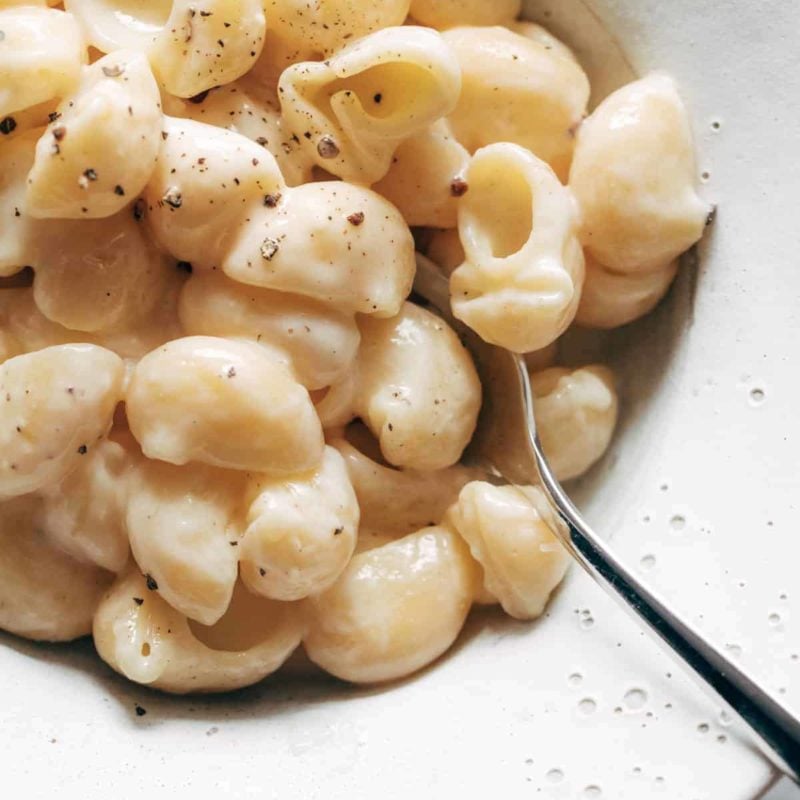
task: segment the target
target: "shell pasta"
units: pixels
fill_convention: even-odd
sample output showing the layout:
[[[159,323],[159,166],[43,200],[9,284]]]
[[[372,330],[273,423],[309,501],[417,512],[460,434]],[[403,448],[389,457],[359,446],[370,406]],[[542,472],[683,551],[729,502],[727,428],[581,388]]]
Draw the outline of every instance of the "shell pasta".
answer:
[[[561,337],[573,326],[604,330],[632,323],[658,305],[709,219],[709,206],[697,195],[690,119],[673,80],[658,72],[619,89],[589,114],[590,83],[575,52],[543,26],[519,19],[521,0],[63,0],[63,2],[0,2],[0,629],[34,640],[65,642],[91,634],[100,659],[131,681],[175,694],[230,691],[253,684],[300,659],[350,683],[382,683],[403,678],[437,661],[455,642],[475,604],[524,621],[541,616],[570,564],[541,488],[500,485],[492,466],[473,459],[485,392],[464,335],[466,325],[488,342],[523,355],[531,377],[538,435],[558,480],[577,479],[601,461],[614,437],[624,386],[605,365],[572,363]],[[449,324],[413,292],[416,269],[427,258],[447,277],[454,320]]]

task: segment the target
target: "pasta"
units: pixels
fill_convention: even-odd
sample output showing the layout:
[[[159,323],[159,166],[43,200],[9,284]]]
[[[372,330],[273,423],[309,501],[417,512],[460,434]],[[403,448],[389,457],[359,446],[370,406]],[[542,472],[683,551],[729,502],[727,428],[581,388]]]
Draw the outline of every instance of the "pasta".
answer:
[[[230,603],[237,574],[238,555],[236,547],[244,532],[244,521],[241,510],[244,485],[241,475],[197,464],[187,469],[147,459],[139,464],[131,481],[130,498],[127,506],[126,523],[133,555],[140,570],[149,577],[149,583],[171,606],[183,615],[207,625],[214,624],[222,617]]]
[[[111,425],[114,408],[121,398],[123,371],[121,360],[114,353],[92,345],[62,345],[15,357],[0,365],[0,431],[0,498],[29,494],[62,479],[102,440]]]
[[[53,9],[31,5],[0,9],[0,28],[3,32],[3,46],[0,50],[0,117],[3,131],[16,127],[16,121],[12,114],[56,98],[63,98],[77,86],[86,57],[84,42],[79,28],[72,15]]]
[[[415,532],[442,519],[446,510],[457,498],[462,487],[477,476],[477,471],[460,465],[433,471],[399,470],[381,463],[379,452],[372,458],[351,443],[353,432],[351,428],[348,438],[333,437],[330,441],[342,456],[360,508],[359,545],[363,538],[371,533],[396,538]]]
[[[478,574],[462,539],[448,528],[432,527],[354,556],[340,580],[329,590],[308,600],[308,628],[304,640],[305,650],[312,661],[339,678],[357,683],[386,681],[406,675],[435,660],[450,646],[460,631],[472,601]]]
[[[480,382],[470,357],[452,330],[439,317],[411,303],[405,303],[399,315],[388,319],[361,318],[360,323],[362,338],[354,383],[349,387],[352,416],[360,416],[379,441],[382,454],[392,465],[420,470],[442,469],[456,463],[470,440],[476,424],[481,398]],[[416,368],[421,362],[426,364],[425,372]]]
[[[212,337],[189,337],[173,341],[144,357],[134,369],[126,395],[127,415],[131,430],[147,457],[179,465],[195,461],[229,469],[261,471],[281,475],[305,471],[319,464],[323,449],[322,430],[307,392],[293,377],[282,360],[266,349],[251,343]]]
[[[25,210],[25,195],[27,175],[33,163],[35,145],[39,135],[37,131],[29,131],[5,143],[0,148],[0,277],[13,275],[27,265],[30,245],[29,230],[30,222]]]
[[[551,170],[531,153],[516,145],[504,143],[489,146],[474,154],[466,175],[469,190],[462,199],[459,210],[459,233],[467,260],[451,274],[452,313],[488,341],[519,353],[540,349],[547,346],[566,330],[576,314],[584,276],[584,257],[577,238],[578,216],[570,192],[562,187]]]
[[[78,466],[59,483],[44,487],[41,492],[42,501],[35,516],[36,525],[52,543],[74,559],[87,564],[94,564],[111,572],[120,572],[126,565],[129,554],[128,532],[125,518],[131,477],[136,459],[134,448],[125,439],[118,441],[108,438],[98,443],[97,447],[80,462]]]
[[[457,503],[447,512],[446,521],[464,537],[470,548],[472,555],[483,567],[484,585],[490,595],[497,598],[508,614],[519,619],[534,619],[541,615],[551,593],[564,577],[570,558],[551,530],[556,523],[543,494],[537,487],[518,488],[509,486],[498,487],[484,482],[472,482],[461,491]]]
[[[563,368],[552,368],[530,375],[535,399],[535,414],[538,433],[546,456],[558,480],[575,478],[587,471],[607,450],[616,422],[618,409],[617,397],[612,373],[606,367],[590,366],[571,371]]]
[[[288,481],[274,480],[264,477],[253,479],[249,491],[254,497],[248,511],[248,525],[242,542],[240,559],[242,581],[251,592],[277,600],[297,600],[328,589],[345,569],[353,553],[359,526],[359,507],[342,458],[336,450],[327,446],[318,469]]]
[[[395,151],[389,171],[373,188],[397,207],[409,225],[426,226],[438,228],[451,228],[457,225],[457,200],[461,195],[465,184],[462,177],[469,159],[469,154],[450,134],[444,121],[440,121],[429,128],[405,140]]]
[[[298,142],[285,132],[277,99],[273,99],[271,92],[258,91],[258,87],[251,88],[243,82],[234,82],[186,100],[165,95],[164,100],[164,111],[171,116],[189,119],[237,132],[258,143],[273,155],[288,185],[294,186],[311,181],[313,162]]]
[[[171,272],[175,271],[150,244],[132,215],[123,211],[111,218],[100,220],[55,220],[45,225],[33,223],[28,263],[34,268],[33,294],[36,305],[48,319],[72,330],[92,332],[117,329],[142,318],[152,310],[160,297],[168,290]]]
[[[552,167],[560,179],[566,180],[575,143],[575,133],[586,112],[590,89],[586,76],[575,60],[566,57],[559,51],[542,43],[500,27],[460,27],[446,31],[443,36],[457,56],[462,69],[462,90],[457,106],[448,118],[457,139],[471,152],[497,142],[511,142],[529,150]]]
[[[678,271],[678,262],[674,261],[652,271],[617,272],[603,266],[587,253],[586,258],[586,276],[580,303],[575,319],[576,323],[589,328],[608,329],[625,325],[649,313],[666,294]]]
[[[86,635],[92,628],[92,619],[102,594],[110,582],[112,575],[93,565],[78,562],[50,543],[35,523],[37,499],[33,494],[0,503],[0,628],[30,639],[49,641],[68,641]]]
[[[476,603],[525,621],[541,615],[569,565],[557,522],[540,487],[499,485],[506,449],[481,462],[483,386],[465,342],[465,325],[487,341],[523,355],[534,393],[536,430],[554,473],[562,482],[581,476],[603,457],[615,432],[620,402],[613,373],[601,364],[568,368],[576,343],[560,339],[572,325],[602,329],[624,325],[653,310],[675,278],[680,254],[697,240],[711,217],[696,193],[689,118],[670,77],[653,74],[612,93],[587,119],[590,85],[574,51],[543,27],[517,18],[522,0],[62,0],[0,0],[0,629],[35,640],[66,641],[91,633],[99,656],[131,681],[176,694],[226,691],[254,684],[290,662],[293,676],[321,670],[353,684],[393,681],[430,665],[452,645]],[[416,270],[429,258],[449,281],[453,327],[412,293]]]
[[[52,122],[37,144],[34,164],[28,176],[26,207],[31,216],[41,218],[94,218],[110,216],[126,206],[130,198],[142,191],[154,167],[160,143],[161,114],[158,88],[145,57],[138,52],[120,51],[100,59],[87,68],[77,92],[59,105]]]
[[[429,29],[417,27],[396,27],[377,31],[349,45],[324,62],[306,62],[288,67],[281,76],[278,89],[284,119],[288,127],[300,140],[317,165],[345,180],[368,184],[378,181],[388,173],[394,152],[403,141],[452,111],[457,102],[461,86],[460,71],[454,54],[438,34]]]
[[[460,25],[482,26],[510,24],[519,15],[522,4],[521,0],[492,0],[488,3],[483,0],[412,0],[410,14],[418,22],[441,30]]]
[[[665,267],[701,237],[711,208],[697,196],[695,189],[695,164],[688,116],[671,77],[654,74],[618,90],[602,103],[580,130],[569,183],[580,205],[583,222],[581,236],[589,252],[600,264],[619,272],[650,271]]]
[[[266,0],[265,5],[270,30],[275,32],[276,38],[283,43],[283,49],[299,53],[304,51],[329,56],[351,42],[381,29],[402,24],[408,13],[410,0],[382,0],[378,3],[365,3],[358,0],[314,0],[313,5],[304,0]],[[293,61],[303,60],[295,55]]]
[[[244,283],[303,295],[333,305],[346,312],[390,316],[396,314],[411,288],[415,268],[413,240],[406,224],[392,205],[370,190],[346,183],[325,181],[306,185],[289,190],[255,211],[244,225],[222,263],[223,270],[231,278]]]
[[[280,197],[284,189],[284,182],[274,158],[258,144],[237,133],[198,122],[165,117],[158,162],[144,193],[147,222],[159,244],[177,259],[192,264],[194,268],[217,266],[226,253],[231,238],[242,221],[268,198]]]
[[[174,693],[230,691],[257,682],[276,670],[297,647],[303,634],[303,620],[295,604],[281,603],[253,596],[238,584],[227,612],[215,625],[207,626],[189,621],[147,586],[146,579],[134,569],[117,580],[101,601],[94,618],[93,634],[98,653],[109,666],[133,681]]]
[[[360,338],[359,331],[352,314],[343,313],[337,309],[306,297],[249,286],[231,280],[216,272],[197,272],[187,281],[181,293],[179,315],[186,332],[191,335],[199,334],[223,337],[235,337],[266,344],[274,351],[279,350],[285,354],[299,381],[309,389],[321,389],[343,379],[355,360]]]
[[[192,97],[207,89],[227,83],[241,76],[255,63],[264,41],[266,21],[260,0],[170,0],[131,4],[122,0],[65,0],[66,6],[79,20],[90,44],[107,54],[122,49],[134,49],[147,54],[156,76],[169,93],[182,97]]]

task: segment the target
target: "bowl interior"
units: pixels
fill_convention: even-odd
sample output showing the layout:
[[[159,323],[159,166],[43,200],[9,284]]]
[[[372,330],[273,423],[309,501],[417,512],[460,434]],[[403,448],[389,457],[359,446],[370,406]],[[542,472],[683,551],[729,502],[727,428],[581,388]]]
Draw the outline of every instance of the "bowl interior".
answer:
[[[681,609],[795,705],[800,697],[800,599],[795,574],[800,548],[795,532],[800,484],[797,346],[793,341],[800,328],[800,279],[796,195],[800,180],[797,48],[790,33],[800,27],[800,7],[789,3],[773,6],[768,16],[758,4],[713,0],[700,4],[681,0],[555,0],[526,3],[529,18],[542,22],[573,46],[592,77],[596,100],[637,74],[661,67],[675,75],[694,118],[706,196],[720,206],[716,224],[662,306],[649,319],[607,336],[571,335],[565,351],[568,360],[608,359],[620,373],[625,412],[609,457],[573,489],[589,517]],[[195,796],[198,790],[264,797],[428,797],[444,795],[565,798],[586,797],[750,800],[770,780],[770,771],[669,658],[583,576],[573,571],[543,619],[533,625],[519,624],[490,613],[476,614],[452,654],[418,676],[389,688],[352,689],[327,681],[272,681],[225,698],[173,699],[127,684],[99,664],[88,642],[67,648],[38,646],[0,635],[0,731],[5,744],[3,759],[32,798],[61,785],[67,797],[105,797],[109,785],[125,785],[125,796]]]

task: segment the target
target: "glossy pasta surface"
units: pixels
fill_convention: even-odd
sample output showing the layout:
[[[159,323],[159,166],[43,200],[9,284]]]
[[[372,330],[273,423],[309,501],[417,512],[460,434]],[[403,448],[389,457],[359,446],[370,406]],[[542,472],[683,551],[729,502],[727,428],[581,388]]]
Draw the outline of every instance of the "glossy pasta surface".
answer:
[[[611,445],[623,396],[611,370],[601,364],[562,364],[558,342],[573,325],[606,330],[633,322],[657,306],[710,216],[697,192],[690,120],[674,80],[658,72],[617,90],[588,115],[589,79],[571,48],[542,26],[519,20],[520,0],[68,0],[58,3],[0,2],[0,629],[28,639],[63,642],[92,634],[99,657],[131,681],[176,694],[229,691],[253,684],[280,670],[296,650],[333,676],[354,683],[392,682],[431,665],[452,646],[476,603],[525,621],[541,616],[570,563],[541,489],[497,485],[487,465],[469,461],[485,393],[470,354],[455,331],[412,293],[417,260],[426,256],[448,277],[454,316],[489,342],[524,355],[531,373],[539,436],[558,479],[568,481],[594,467]]]

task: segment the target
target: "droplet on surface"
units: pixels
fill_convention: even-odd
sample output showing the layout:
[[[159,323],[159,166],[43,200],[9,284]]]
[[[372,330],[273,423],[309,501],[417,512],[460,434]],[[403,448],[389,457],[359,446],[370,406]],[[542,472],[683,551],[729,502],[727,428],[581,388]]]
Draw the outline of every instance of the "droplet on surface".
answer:
[[[733,643],[725,644],[725,650],[731,653],[732,656],[737,657],[741,657],[743,650],[741,646],[737,644]]]
[[[564,778],[564,774],[562,770],[557,768],[553,768],[547,772],[545,776],[547,781],[554,784],[561,783]]]
[[[657,776],[655,779],[655,783],[661,785],[665,784],[665,778],[662,776]]]
[[[602,791],[600,787],[596,785],[591,785],[584,788],[583,793],[583,797],[588,798],[598,798],[602,796]]]
[[[637,766],[633,768],[633,773],[638,775],[642,773],[642,768]]]
[[[767,396],[765,391],[757,386],[750,390],[750,402],[755,406],[759,406],[763,403]]]
[[[573,687],[577,687],[580,686],[583,680],[583,674],[575,672],[571,674],[568,678],[568,684]]]
[[[781,622],[781,616],[776,612],[774,612],[769,615],[768,620],[770,626],[775,627],[779,626]]]
[[[731,725],[733,721],[733,718],[730,713],[725,710],[722,710],[719,715],[718,719],[720,726],[727,727]]]
[[[722,744],[726,743],[727,741],[727,736],[723,734],[717,736],[717,741]]]
[[[648,571],[652,570],[655,566],[657,562],[656,556],[652,554],[647,554],[641,558],[640,563],[641,570]]]
[[[698,732],[702,734],[707,734],[710,730],[710,726],[706,723],[702,723],[697,726],[697,728]]]
[[[643,689],[637,688],[633,688],[624,695],[623,701],[629,710],[640,710],[646,705],[648,698],[647,694]]]
[[[578,704],[578,709],[580,713],[586,716],[593,714],[597,708],[597,704],[595,700],[591,698],[583,698]]]
[[[670,520],[670,527],[675,531],[679,531],[683,530],[686,526],[686,519],[684,515],[680,514],[674,514]]]

